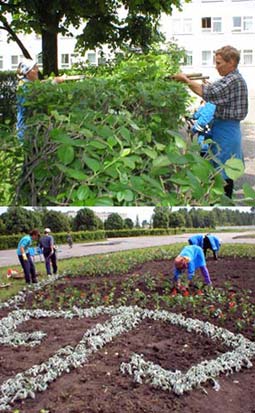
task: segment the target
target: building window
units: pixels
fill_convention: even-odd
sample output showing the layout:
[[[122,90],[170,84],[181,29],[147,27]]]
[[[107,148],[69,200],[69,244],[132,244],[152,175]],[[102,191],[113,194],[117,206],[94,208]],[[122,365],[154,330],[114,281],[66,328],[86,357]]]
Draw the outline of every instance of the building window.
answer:
[[[252,65],[253,63],[253,50],[249,49],[250,50],[246,49],[248,50],[243,50],[243,64],[246,65]]]
[[[72,66],[77,63],[78,63],[79,59],[79,57],[77,53],[72,53],[70,57],[70,65]]]
[[[207,66],[212,65],[212,52],[210,51],[202,51],[202,64],[203,66]]]
[[[193,29],[192,24],[192,18],[185,18],[183,19],[173,19],[172,22],[172,34],[188,34],[192,33]]]
[[[212,32],[214,33],[218,33],[222,32],[222,18],[220,17],[204,17],[201,19],[201,23],[202,31]]]
[[[103,65],[107,63],[107,61],[106,57],[102,56],[98,58],[98,65]]]
[[[192,33],[192,20],[191,18],[187,18],[183,20],[183,33]]]
[[[172,24],[173,25],[172,28],[172,33],[175,34],[179,34],[181,31],[181,20],[179,19],[173,19]]]
[[[3,56],[0,56],[0,70],[3,69]]]
[[[222,32],[222,19],[219,17],[214,17],[212,20],[212,31],[218,33]]]
[[[233,24],[232,32],[252,32],[253,30],[253,17],[251,16],[234,16],[232,20]]]
[[[240,16],[234,16],[233,19],[233,27],[232,31],[235,32],[240,32],[241,30],[242,24],[242,20]]]
[[[11,58],[11,69],[17,69],[19,61],[19,56],[17,55],[12,55]]]
[[[251,16],[244,16],[243,19],[243,30],[247,32],[251,32],[253,29],[253,17]]]
[[[94,52],[88,52],[87,55],[87,61],[90,63],[88,64],[95,65],[96,63],[96,53]]]
[[[36,58],[37,64],[39,68],[42,68],[43,64],[42,57],[42,52],[40,52],[37,56]]]
[[[186,55],[184,59],[184,66],[192,66],[193,64],[193,56],[192,51],[186,51]]]
[[[203,31],[210,31],[211,29],[211,18],[209,17],[203,17],[202,20],[202,27]]]
[[[61,68],[69,68],[69,54],[61,54]]]

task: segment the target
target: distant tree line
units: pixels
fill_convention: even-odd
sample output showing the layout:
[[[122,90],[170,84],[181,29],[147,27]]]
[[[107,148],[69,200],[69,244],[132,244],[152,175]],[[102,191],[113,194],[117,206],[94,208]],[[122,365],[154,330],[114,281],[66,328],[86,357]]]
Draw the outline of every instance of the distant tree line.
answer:
[[[255,225],[255,210],[251,209],[250,212],[241,212],[238,210],[232,210],[229,208],[214,208],[207,210],[200,208],[193,208],[189,210],[186,208],[182,208],[177,211],[173,211],[167,207],[155,207],[152,218],[153,228],[178,228],[182,227],[189,228],[202,228],[209,227],[214,228],[217,226],[232,226]]]
[[[61,211],[49,210],[46,208],[37,208],[29,210],[22,207],[9,207],[6,212],[0,215],[0,234],[5,235],[12,234],[27,233],[33,228],[38,228],[42,230],[46,227],[49,227],[54,234],[58,232],[79,231],[92,231],[104,229],[108,230],[115,229],[125,229],[140,228],[139,218],[137,217],[135,225],[130,218],[123,219],[119,214],[115,213],[110,214],[104,222],[96,215],[92,209],[87,208],[83,208],[78,211],[75,217],[71,217]]]
[[[155,207],[150,223],[143,219],[141,225],[137,214],[135,223],[129,218],[124,219],[117,213],[111,213],[104,222],[98,217],[92,209],[86,208],[81,208],[73,218],[60,211],[50,210],[46,208],[37,208],[29,210],[21,207],[9,207],[6,212],[0,215],[0,234],[4,235],[13,234],[26,233],[33,228],[38,228],[42,230],[45,227],[49,227],[55,233],[59,232],[78,231],[113,230],[139,228],[178,228],[182,227],[187,228],[201,228],[208,227],[215,228],[216,226],[255,225],[255,210],[251,208],[250,212],[241,212],[237,210],[214,208],[208,211],[200,208],[193,208],[189,210],[186,208],[182,208],[177,211],[173,211],[167,207]]]

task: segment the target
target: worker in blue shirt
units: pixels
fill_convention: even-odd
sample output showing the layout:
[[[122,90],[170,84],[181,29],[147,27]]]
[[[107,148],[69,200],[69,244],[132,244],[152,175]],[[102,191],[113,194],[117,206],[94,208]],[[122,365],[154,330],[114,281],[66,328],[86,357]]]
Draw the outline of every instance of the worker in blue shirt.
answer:
[[[205,235],[198,234],[191,236],[188,240],[189,244],[192,245],[197,245],[203,248],[204,253],[206,258],[207,251],[208,249],[212,250],[214,258],[216,261],[218,258],[218,253],[221,245],[221,241],[215,236],[209,233],[204,236]]]
[[[32,259],[29,253],[29,248],[31,247],[32,243],[34,240],[38,240],[40,236],[40,234],[38,230],[34,229],[27,235],[23,236],[20,240],[18,244],[17,252],[18,258],[20,262],[24,272],[25,280],[27,284],[33,283],[37,283],[37,280],[35,267]]]
[[[201,156],[205,156],[210,146],[205,142],[212,137],[210,128],[213,120],[214,115],[216,108],[215,104],[209,102],[201,101],[201,106],[194,112],[193,117],[194,123],[191,130],[193,135],[197,134],[197,141],[201,148],[200,152]]]
[[[18,81],[17,102],[17,136],[20,143],[23,144],[25,135],[26,127],[26,120],[28,117],[27,108],[25,104],[26,102],[26,95],[29,91],[28,85],[33,82],[39,79],[39,69],[38,65],[34,60],[28,59],[23,59],[23,61],[19,63],[17,70],[17,74],[19,82]],[[65,80],[65,76],[58,76],[53,79],[52,83],[61,83]]]
[[[43,252],[45,263],[46,271],[48,276],[52,276],[51,265],[52,263],[53,273],[55,275],[57,275],[57,272],[58,268],[57,263],[56,248],[54,244],[54,239],[52,235],[50,235],[51,230],[49,228],[45,228],[44,232],[44,236],[40,239],[39,245]]]
[[[188,276],[189,284],[192,284],[192,281],[195,274],[196,269],[200,269],[202,276],[203,274],[204,281],[207,286],[212,284],[210,277],[209,272],[207,268],[204,253],[202,248],[196,245],[191,245],[183,248],[178,256],[174,259],[174,283],[180,288],[180,278],[181,274],[187,270]]]
[[[22,144],[24,140],[24,135],[26,127],[25,124],[25,118],[27,110],[25,106],[25,97],[24,92],[27,90],[26,85],[38,79],[39,68],[35,61],[27,59],[22,62],[18,65],[17,73],[19,81],[18,85],[17,102],[17,133],[18,139]],[[22,93],[19,92],[22,91]]]

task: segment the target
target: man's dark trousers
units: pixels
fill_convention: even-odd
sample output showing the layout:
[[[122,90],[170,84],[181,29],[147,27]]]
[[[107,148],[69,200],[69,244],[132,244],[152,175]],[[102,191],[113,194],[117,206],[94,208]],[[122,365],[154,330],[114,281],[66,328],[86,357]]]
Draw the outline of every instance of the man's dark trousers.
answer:
[[[22,255],[18,255],[18,257],[24,272],[25,278],[26,283],[37,283],[36,271],[35,268],[33,261],[29,253],[27,253],[26,256],[27,256],[27,260],[24,260]]]
[[[55,250],[52,254],[52,250],[47,248],[44,248],[43,250],[43,254],[45,259],[45,263],[47,274],[48,275],[52,275],[51,270],[51,265],[52,263],[53,273],[53,274],[57,274],[57,268],[58,270],[57,263],[57,259]]]

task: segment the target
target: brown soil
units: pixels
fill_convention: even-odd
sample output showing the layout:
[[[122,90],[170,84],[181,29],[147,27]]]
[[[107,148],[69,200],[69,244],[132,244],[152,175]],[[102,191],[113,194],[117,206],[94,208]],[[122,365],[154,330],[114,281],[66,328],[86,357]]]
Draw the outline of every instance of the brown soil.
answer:
[[[120,373],[119,367],[122,362],[127,362],[133,352],[143,354],[144,358],[158,364],[166,369],[184,371],[205,359],[211,359],[228,350],[220,343],[216,343],[205,337],[190,333],[179,327],[157,321],[145,320],[136,330],[124,334],[116,338],[99,351],[93,354],[86,365],[63,375],[48,387],[47,391],[36,394],[35,400],[30,399],[14,403],[13,410],[18,408],[20,413],[38,413],[43,409],[50,413],[163,413],[167,412],[178,413],[255,413],[255,402],[253,394],[255,371],[255,367],[227,376],[222,374],[218,379],[221,389],[215,392],[211,382],[182,396],[177,396],[171,392],[155,389],[146,384],[136,384],[130,376],[125,376]],[[48,334],[34,350],[23,347],[14,348],[7,346],[1,346],[0,361],[0,384],[13,375],[45,360],[62,347],[78,343],[85,331],[98,323],[103,323],[109,316],[100,316],[96,318],[67,320],[58,319],[42,320],[31,320],[20,326],[19,331],[32,331],[40,329]],[[209,257],[208,267],[215,287],[225,288],[225,281],[231,282],[234,291],[247,293],[254,306],[255,280],[254,273],[255,259],[230,258],[220,259],[217,263]],[[160,285],[168,280],[172,271],[172,261],[152,261],[138,267],[127,275],[87,278],[68,278],[56,285],[56,295],[69,285],[86,292],[92,283],[104,292],[106,281],[115,283],[133,277],[136,281],[136,287],[147,293],[146,287],[141,280],[146,273],[155,276],[159,283],[155,288],[160,294]],[[238,334],[233,321],[238,315],[233,314],[233,318],[229,317],[224,321],[224,327]],[[178,311],[182,311],[185,316],[194,316],[190,309],[178,307]],[[247,329],[242,333],[252,340],[252,327]],[[35,302],[30,298],[26,303],[25,308],[31,307]],[[6,316],[8,312],[2,309],[0,317]],[[195,316],[204,320],[205,316],[199,313]],[[221,320],[210,321],[218,324]]]

